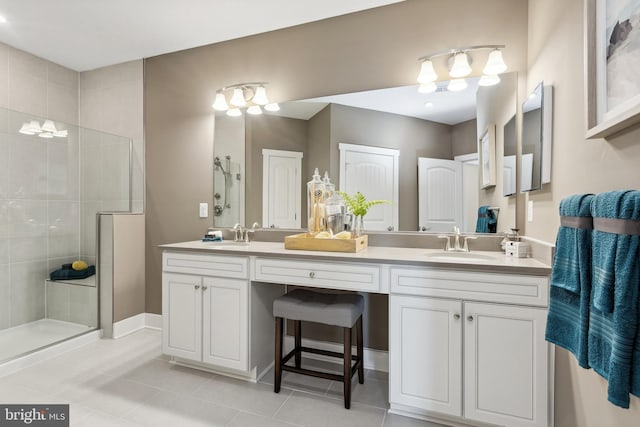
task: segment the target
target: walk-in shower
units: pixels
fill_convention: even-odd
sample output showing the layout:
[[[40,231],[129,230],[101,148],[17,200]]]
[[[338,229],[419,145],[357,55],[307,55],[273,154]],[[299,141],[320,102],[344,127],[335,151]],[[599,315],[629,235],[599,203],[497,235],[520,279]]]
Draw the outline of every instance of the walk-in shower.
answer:
[[[96,265],[96,213],[103,211],[131,211],[131,139],[5,109],[0,109],[0,363],[32,351],[98,328],[98,286],[95,275],[79,279],[49,280],[50,274],[77,260],[83,260],[89,265]]]

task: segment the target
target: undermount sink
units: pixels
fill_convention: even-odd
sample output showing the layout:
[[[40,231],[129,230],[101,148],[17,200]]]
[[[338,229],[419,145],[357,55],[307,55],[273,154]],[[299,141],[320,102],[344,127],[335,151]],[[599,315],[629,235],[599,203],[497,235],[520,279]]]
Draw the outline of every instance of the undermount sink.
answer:
[[[435,253],[430,253],[426,254],[427,258],[435,260],[452,261],[460,261],[464,262],[473,261],[484,261],[493,260],[494,257],[487,255],[471,252],[439,252]]]

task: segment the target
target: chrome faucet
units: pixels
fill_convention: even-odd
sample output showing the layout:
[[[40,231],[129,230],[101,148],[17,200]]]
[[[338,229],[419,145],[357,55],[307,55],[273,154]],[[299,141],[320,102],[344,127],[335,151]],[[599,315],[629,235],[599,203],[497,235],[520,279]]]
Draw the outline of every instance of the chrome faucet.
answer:
[[[234,237],[234,242],[239,242],[243,241],[244,235],[244,229],[242,225],[238,223],[237,222],[231,230],[235,232]]]
[[[469,252],[468,240],[474,240],[478,237],[470,236],[462,236],[459,226],[453,226],[453,236],[445,235],[439,235],[438,238],[442,239],[446,239],[445,244],[444,251],[463,252]],[[452,248],[450,237],[454,237],[453,246]],[[460,240],[461,237],[463,237],[463,243],[461,247]]]
[[[255,229],[260,227],[259,223],[255,222],[252,225],[251,229],[245,229],[245,235],[244,240],[246,244],[250,243],[250,238],[249,233],[255,234]]]

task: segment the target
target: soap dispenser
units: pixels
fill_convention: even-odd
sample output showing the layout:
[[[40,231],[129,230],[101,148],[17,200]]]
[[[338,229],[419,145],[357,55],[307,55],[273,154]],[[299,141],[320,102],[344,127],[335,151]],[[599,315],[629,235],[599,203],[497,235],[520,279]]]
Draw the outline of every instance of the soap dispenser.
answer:
[[[315,168],[312,178],[307,184],[307,197],[308,219],[308,228],[309,234],[314,235],[324,230],[325,228],[325,186],[319,174],[318,168]]]

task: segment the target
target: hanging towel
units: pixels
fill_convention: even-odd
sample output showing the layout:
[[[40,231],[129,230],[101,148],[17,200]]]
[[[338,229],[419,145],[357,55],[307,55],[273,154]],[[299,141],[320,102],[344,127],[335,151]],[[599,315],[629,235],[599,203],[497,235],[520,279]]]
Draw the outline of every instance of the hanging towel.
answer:
[[[589,309],[591,290],[591,239],[592,235],[591,206],[593,195],[586,194],[567,197],[561,201],[559,210],[561,218],[561,225],[558,231],[550,284],[550,301],[545,336],[546,340],[564,348],[574,354],[580,366],[588,369],[588,345]],[[569,218],[573,219],[573,225],[564,220]]]
[[[490,206],[480,206],[478,210],[478,216],[476,228],[476,232],[481,233],[485,233],[496,232],[497,224],[497,220],[493,211],[488,207]]]
[[[594,370],[608,380],[608,401],[624,408],[629,408],[629,394],[631,390],[632,374],[637,371],[640,357],[636,357],[638,350],[634,351],[635,339],[638,332],[638,311],[640,275],[639,250],[640,246],[640,236],[600,230],[598,224],[600,218],[605,218],[605,222],[618,219],[629,220],[640,220],[640,191],[613,191],[596,195],[592,202],[592,214],[594,218],[594,225],[592,251],[593,262],[592,299],[590,314],[588,344],[589,364]],[[638,385],[634,385],[634,392],[640,391]]]

